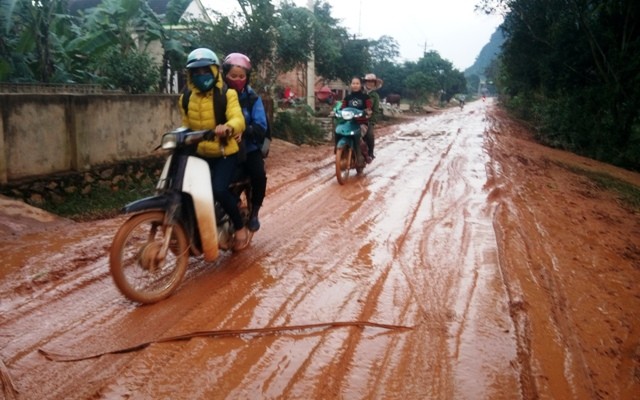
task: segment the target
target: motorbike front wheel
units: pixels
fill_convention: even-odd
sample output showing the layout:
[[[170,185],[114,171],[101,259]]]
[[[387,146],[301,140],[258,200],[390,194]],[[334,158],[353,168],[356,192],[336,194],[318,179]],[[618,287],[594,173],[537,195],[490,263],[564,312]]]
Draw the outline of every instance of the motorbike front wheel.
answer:
[[[345,184],[348,178],[350,173],[353,156],[353,151],[351,146],[346,145],[341,147],[337,148],[336,153],[336,176],[338,181],[341,185]]]
[[[189,249],[187,236],[182,226],[178,224],[167,226],[163,225],[164,217],[164,212],[158,211],[150,211],[132,216],[120,227],[113,240],[110,252],[110,270],[116,286],[124,296],[131,300],[146,304],[154,303],[170,296],[181,282],[185,274],[189,256]]]

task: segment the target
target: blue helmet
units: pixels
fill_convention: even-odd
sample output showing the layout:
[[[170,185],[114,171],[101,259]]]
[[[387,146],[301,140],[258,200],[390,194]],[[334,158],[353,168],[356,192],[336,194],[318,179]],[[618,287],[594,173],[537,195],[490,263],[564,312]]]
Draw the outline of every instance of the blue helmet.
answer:
[[[219,66],[219,61],[217,56],[212,50],[205,48],[197,48],[190,53],[187,58],[186,69],[196,68],[213,65]]]

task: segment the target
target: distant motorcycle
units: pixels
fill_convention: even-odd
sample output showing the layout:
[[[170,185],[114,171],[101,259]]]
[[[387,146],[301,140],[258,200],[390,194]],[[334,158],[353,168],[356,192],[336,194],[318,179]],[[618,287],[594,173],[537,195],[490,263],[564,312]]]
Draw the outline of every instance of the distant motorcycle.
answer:
[[[361,174],[366,166],[368,154],[368,148],[362,137],[361,125],[356,120],[364,115],[365,111],[356,108],[346,107],[347,108],[335,110],[336,124],[335,132],[336,138],[336,176],[340,185],[345,184],[349,177],[351,169],[355,169],[357,174]]]
[[[116,286],[130,300],[142,303],[153,303],[169,297],[179,286],[185,274],[190,256],[202,256],[207,261],[214,261],[219,255],[219,250],[233,249],[236,231],[230,218],[213,196],[209,166],[206,161],[194,154],[198,143],[214,134],[211,130],[192,131],[182,128],[164,134],[159,148],[171,151],[156,187],[156,195],[138,200],[128,204],[121,210],[126,214],[134,213],[118,230],[113,240],[110,251],[110,270]],[[229,188],[241,201],[240,211],[246,225],[251,214],[251,186],[248,177],[237,177]]]

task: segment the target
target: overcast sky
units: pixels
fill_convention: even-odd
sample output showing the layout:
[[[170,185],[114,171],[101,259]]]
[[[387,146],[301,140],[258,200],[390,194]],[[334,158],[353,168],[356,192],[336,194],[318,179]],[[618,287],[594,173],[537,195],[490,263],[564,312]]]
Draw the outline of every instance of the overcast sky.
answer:
[[[502,16],[489,16],[473,11],[478,0],[324,0],[332,6],[332,16],[341,21],[341,25],[351,33],[366,39],[378,40],[383,35],[390,36],[398,42],[402,61],[417,61],[425,51],[436,50],[441,57],[450,61],[458,70],[463,71],[472,65],[484,45],[488,43],[491,35],[502,22]],[[224,13],[238,5],[236,0],[202,0],[205,7],[212,8]],[[309,0],[293,0],[296,5],[305,7],[309,6]],[[278,0],[274,0],[274,4],[278,4]]]
[[[478,0],[326,0],[332,7],[332,14],[334,18],[341,20],[341,25],[347,28],[350,33],[357,34],[366,39],[378,39],[383,35],[391,36],[399,43],[401,60],[416,61],[422,56],[426,46],[427,51],[436,50],[442,58],[452,61],[455,68],[463,71],[472,65],[484,45],[488,43],[491,35],[502,22],[502,16],[489,16],[473,11]],[[296,0],[295,3],[300,6],[308,6],[308,0]]]

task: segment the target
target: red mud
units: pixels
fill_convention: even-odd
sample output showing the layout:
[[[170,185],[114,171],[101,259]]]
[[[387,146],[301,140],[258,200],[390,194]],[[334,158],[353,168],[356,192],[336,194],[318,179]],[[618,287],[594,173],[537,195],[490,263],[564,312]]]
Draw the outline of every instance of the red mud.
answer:
[[[536,144],[522,126],[503,115],[492,103],[474,102],[466,106],[377,127],[376,161],[344,186],[336,182],[332,146],[298,147],[275,140],[268,163],[269,191],[262,214],[262,229],[255,235],[250,250],[225,255],[212,264],[192,258],[185,282],[171,298],[147,307],[126,300],[114,286],[108,270],[108,248],[122,218],[77,224],[4,199],[0,204],[0,372],[5,399],[491,399],[634,399],[640,390],[640,213],[590,181],[582,171],[604,173],[640,187],[640,175]]]

